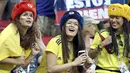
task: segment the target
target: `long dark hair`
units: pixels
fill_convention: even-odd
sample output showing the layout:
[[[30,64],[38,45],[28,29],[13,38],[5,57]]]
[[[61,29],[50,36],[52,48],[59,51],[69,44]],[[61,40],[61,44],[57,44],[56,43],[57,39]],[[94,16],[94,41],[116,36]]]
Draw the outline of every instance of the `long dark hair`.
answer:
[[[73,60],[77,57],[78,57],[78,51],[81,50],[85,50],[85,43],[83,38],[82,29],[80,25],[79,24],[79,28],[77,33],[72,42],[73,44],[73,55],[74,59]],[[66,32],[65,28],[65,24],[61,27],[63,27],[62,30],[61,34],[62,46],[63,59],[64,63],[68,63],[69,55],[68,41],[66,40],[67,36],[65,30]],[[77,68],[81,71],[78,72],[83,71],[83,68],[79,68],[81,69]]]
[[[40,39],[38,38],[42,37],[40,35],[40,30],[39,32],[38,27],[34,22],[30,28],[29,27],[25,35],[23,36],[20,35],[20,44],[22,48],[27,49],[34,47],[34,46],[36,42],[36,38]],[[16,34],[20,31],[21,23],[19,21],[19,17],[21,16],[16,17],[16,18],[13,22],[17,27],[18,29]]]
[[[124,17],[123,20],[124,22],[123,22],[123,34],[124,34],[124,51],[123,51],[123,54],[124,56],[128,57],[128,55],[130,51],[130,48],[129,48],[129,21],[126,20]],[[119,48],[116,39],[118,38],[119,39],[121,40],[121,38],[119,37],[119,35],[117,35],[115,33],[116,30],[112,28],[112,26],[110,25],[110,27],[108,29],[109,30],[110,34],[112,36],[112,44],[111,45],[114,47],[112,49],[113,49],[113,53],[115,53],[117,56],[119,53],[118,51],[119,51]],[[110,24],[111,24],[111,23]],[[119,37],[119,38],[118,37]],[[123,42],[122,43],[123,43]]]

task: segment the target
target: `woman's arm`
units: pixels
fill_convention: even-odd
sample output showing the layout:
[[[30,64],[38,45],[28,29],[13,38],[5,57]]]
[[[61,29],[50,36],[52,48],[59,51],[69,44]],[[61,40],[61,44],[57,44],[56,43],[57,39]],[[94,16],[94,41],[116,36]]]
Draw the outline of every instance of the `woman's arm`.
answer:
[[[0,63],[5,63],[10,64],[21,65],[24,69],[26,67],[35,56],[31,54],[30,54],[28,58],[26,60],[24,55],[23,55],[19,57],[11,58],[6,58],[0,61]]]
[[[22,56],[16,57],[9,57],[4,59],[0,61],[0,63],[5,63],[18,65],[24,65],[25,63],[25,55],[23,51],[21,55]]]
[[[20,57],[14,58],[6,58],[0,61],[0,63],[15,64],[16,65],[24,65],[25,64],[25,60],[21,55]]]
[[[40,53],[40,50],[36,44],[34,47],[35,48],[30,49],[32,50],[30,54],[27,58],[26,60],[25,58],[25,64],[21,66],[24,68],[33,60],[31,59],[34,59],[37,54]]]
[[[70,68],[73,67],[73,63],[71,62],[72,63],[68,63],[61,65],[56,65],[56,62],[57,56],[52,53],[48,52],[47,53],[47,60],[48,72],[51,73],[56,73],[54,72],[58,73],[56,72],[61,72]]]
[[[100,43],[96,49],[90,49],[88,53],[88,54],[92,59],[96,58],[101,51],[102,51],[103,47],[111,43],[112,43],[112,41],[111,36],[109,36],[106,38],[105,39],[102,43],[101,41],[101,45]]]
[[[85,53],[80,55],[81,56],[79,56],[72,62],[60,65],[56,65],[57,56],[54,54],[50,52],[47,52],[47,60],[48,72],[51,73],[55,73],[64,71],[68,69],[70,69],[74,66],[77,66],[81,64],[86,62],[87,56],[86,57]]]
[[[90,49],[88,53],[89,57],[93,58],[92,59],[96,58],[101,51],[103,49],[100,48],[96,48],[98,49]]]
[[[42,35],[40,31],[41,30],[38,30],[39,34],[39,38],[35,38],[36,40],[37,45],[41,51],[43,51],[46,47],[42,39]],[[40,52],[42,53],[44,52]]]

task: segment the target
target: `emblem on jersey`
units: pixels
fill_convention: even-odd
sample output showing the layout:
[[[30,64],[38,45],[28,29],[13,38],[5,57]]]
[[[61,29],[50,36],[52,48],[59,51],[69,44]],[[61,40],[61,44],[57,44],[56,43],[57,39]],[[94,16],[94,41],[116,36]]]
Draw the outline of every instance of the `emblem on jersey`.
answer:
[[[61,43],[61,39],[57,39],[56,42],[58,45]]]

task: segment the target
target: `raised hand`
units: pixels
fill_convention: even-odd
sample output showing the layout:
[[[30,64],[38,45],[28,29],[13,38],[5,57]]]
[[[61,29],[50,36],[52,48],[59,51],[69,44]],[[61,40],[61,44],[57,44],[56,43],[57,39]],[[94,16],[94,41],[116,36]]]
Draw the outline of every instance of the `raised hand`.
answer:
[[[102,41],[102,46],[104,46],[108,45],[112,43],[112,38],[113,37],[109,36],[108,37],[107,36],[103,42]]]
[[[73,63],[73,66],[77,66],[81,64],[84,64],[86,62],[87,58],[87,57],[86,53],[84,53],[82,54],[75,59],[72,63]]]
[[[37,43],[34,43],[34,45],[32,49],[32,54],[33,56],[37,55],[40,51],[39,47]]]

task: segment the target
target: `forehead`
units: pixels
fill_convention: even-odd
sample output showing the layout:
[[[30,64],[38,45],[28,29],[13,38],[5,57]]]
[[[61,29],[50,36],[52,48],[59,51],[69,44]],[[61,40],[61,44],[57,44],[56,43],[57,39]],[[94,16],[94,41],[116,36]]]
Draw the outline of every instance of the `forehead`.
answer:
[[[120,16],[116,16],[112,15],[108,17],[112,18],[117,17],[123,18]]]
[[[67,22],[72,22],[70,21],[77,22],[79,21],[77,19],[71,18],[72,19],[68,19]]]
[[[30,14],[34,14],[30,11],[26,11],[21,14],[26,14],[26,13]]]

